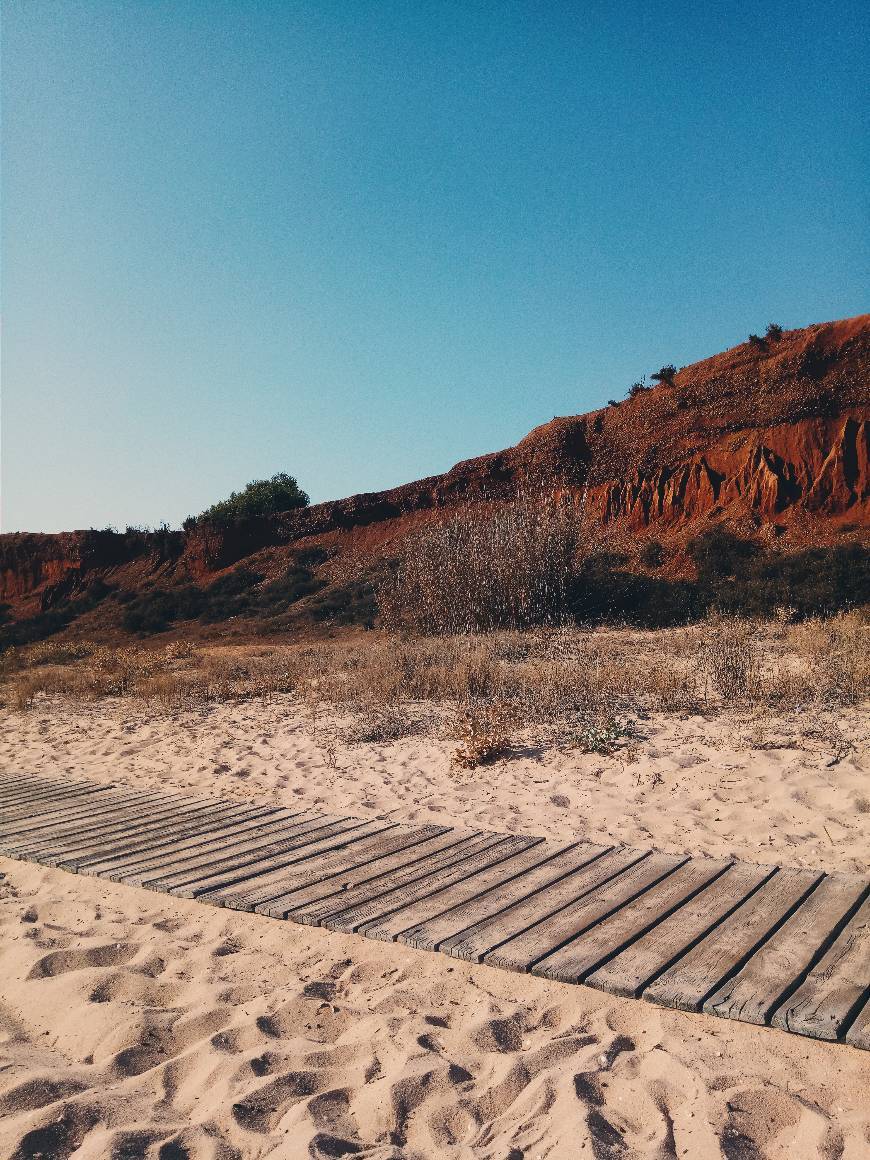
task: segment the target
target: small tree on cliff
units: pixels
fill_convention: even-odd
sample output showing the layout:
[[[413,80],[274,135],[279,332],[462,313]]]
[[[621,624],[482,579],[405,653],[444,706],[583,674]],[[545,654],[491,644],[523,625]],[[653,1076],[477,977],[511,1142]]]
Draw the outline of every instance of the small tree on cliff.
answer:
[[[651,375],[650,377],[653,381],[667,384],[671,384],[677,372],[676,366],[672,364],[667,364]]]
[[[197,518],[196,523],[206,522],[228,524],[249,517],[275,514],[307,506],[310,501],[308,496],[299,486],[295,478],[285,473],[279,473],[267,480],[254,480],[240,492],[233,492],[228,499],[218,502],[201,513]]]

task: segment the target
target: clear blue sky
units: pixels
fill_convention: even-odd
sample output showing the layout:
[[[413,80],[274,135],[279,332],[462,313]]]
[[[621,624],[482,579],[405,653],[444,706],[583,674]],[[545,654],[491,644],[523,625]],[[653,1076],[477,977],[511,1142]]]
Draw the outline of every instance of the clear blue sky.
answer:
[[[540,421],[596,407],[666,361],[682,365],[732,345],[773,319],[790,328],[866,310],[868,150],[861,105],[862,54],[870,31],[863,3],[532,3],[215,0],[3,0],[3,529],[37,530],[180,521],[253,478],[289,470],[316,501],[399,484],[515,442]]]

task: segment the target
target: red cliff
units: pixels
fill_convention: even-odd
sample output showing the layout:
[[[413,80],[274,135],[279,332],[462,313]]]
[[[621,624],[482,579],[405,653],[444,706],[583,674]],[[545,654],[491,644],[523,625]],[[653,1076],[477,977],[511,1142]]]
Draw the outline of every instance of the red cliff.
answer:
[[[230,528],[198,527],[189,533],[116,534],[103,532],[0,536],[0,596],[17,614],[48,607],[95,576],[134,590],[147,578],[170,584],[200,580],[264,549],[271,558],[298,542],[372,551],[422,522],[478,500],[508,498],[524,487],[555,489],[601,523],[634,536],[656,534],[676,543],[719,521],[764,532],[765,527],[797,546],[825,543],[845,531],[866,541],[870,527],[870,315],[785,332],[779,339],[748,342],[678,371],[672,378],[625,401],[585,415],[557,419],[536,429],[512,448],[457,464],[447,473],[379,493],[358,495],[274,517],[250,520]]]

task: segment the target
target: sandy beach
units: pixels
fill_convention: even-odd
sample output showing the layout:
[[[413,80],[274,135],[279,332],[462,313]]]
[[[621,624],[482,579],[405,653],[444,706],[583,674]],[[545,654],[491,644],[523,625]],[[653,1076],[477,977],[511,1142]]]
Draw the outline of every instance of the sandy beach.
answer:
[[[693,1016],[394,946],[222,910],[3,859],[0,954],[0,1138],[4,1155],[163,1160],[244,1157],[483,1157],[499,1160],[575,1157],[858,1157],[870,1146],[866,1097],[870,1060],[861,1052],[710,1017]],[[311,724],[297,700],[275,697],[162,713],[125,698],[81,705],[41,696],[29,713],[5,713],[0,726],[1,766],[287,804],[300,803],[370,817],[391,813],[406,820],[454,822],[507,831],[584,837],[812,867],[866,872],[866,750],[859,707],[829,717],[650,716],[630,746],[608,757],[556,749],[519,751],[499,762],[457,774],[446,738],[421,734],[387,744],[338,744],[342,719]]]

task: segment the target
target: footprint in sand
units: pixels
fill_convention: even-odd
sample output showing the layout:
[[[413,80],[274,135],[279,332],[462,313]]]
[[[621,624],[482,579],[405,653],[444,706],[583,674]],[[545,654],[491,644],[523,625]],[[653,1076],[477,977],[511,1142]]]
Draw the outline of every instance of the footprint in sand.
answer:
[[[55,977],[68,972],[93,968],[122,965],[130,961],[139,949],[133,944],[114,943],[81,950],[63,950],[54,952],[44,956],[35,963],[27,977],[31,979]]]

